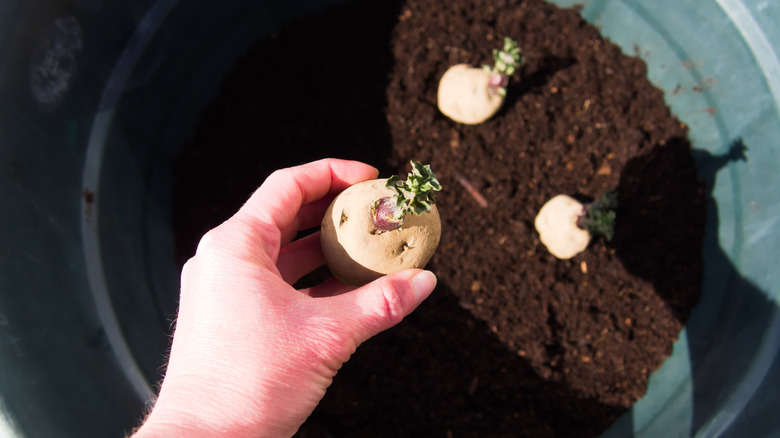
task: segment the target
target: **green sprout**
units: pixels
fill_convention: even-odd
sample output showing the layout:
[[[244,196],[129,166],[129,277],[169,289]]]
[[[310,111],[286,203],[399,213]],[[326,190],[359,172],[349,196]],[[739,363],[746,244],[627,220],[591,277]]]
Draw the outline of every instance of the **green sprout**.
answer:
[[[430,167],[415,161],[411,161],[412,170],[405,181],[396,175],[390,177],[385,186],[396,191],[395,195],[382,198],[372,204],[371,208],[373,221],[378,233],[400,228],[407,213],[418,215],[430,212],[435,200],[434,191],[440,191],[442,187]]]
[[[577,226],[587,231],[593,235],[602,235],[608,240],[612,239],[614,232],[614,225],[616,217],[617,199],[617,195],[611,191],[604,191],[598,199],[591,203],[584,206],[584,214],[580,216],[577,222]]]
[[[489,82],[489,88],[504,98],[506,94],[506,86],[508,85],[509,77],[513,75],[518,68],[525,62],[517,42],[508,37],[505,37],[503,46],[501,50],[493,49],[494,64],[491,68],[488,64],[482,67],[490,75]]]

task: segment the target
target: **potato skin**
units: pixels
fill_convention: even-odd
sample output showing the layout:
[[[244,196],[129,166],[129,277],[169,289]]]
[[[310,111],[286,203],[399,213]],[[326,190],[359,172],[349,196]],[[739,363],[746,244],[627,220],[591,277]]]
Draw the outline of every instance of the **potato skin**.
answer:
[[[440,79],[437,95],[437,104],[440,111],[449,118],[459,123],[470,125],[480,124],[488,120],[500,109],[504,102],[503,97],[490,91],[489,82],[490,75],[482,69],[465,64],[458,64],[449,68]]]
[[[579,228],[576,224],[578,217],[583,213],[583,205],[575,199],[567,195],[558,194],[543,205],[534,221],[535,227],[540,236],[540,240],[554,256],[562,260],[570,259],[586,249],[591,239],[591,234],[587,231]]]
[[[362,182],[349,187],[336,197],[329,207],[322,221],[321,234],[321,243],[326,262],[334,276],[344,283],[359,286],[385,275],[411,268],[423,268],[430,259],[438,246],[441,235],[441,226],[439,214],[435,204],[430,212],[422,215],[406,214],[402,228],[378,234],[374,233],[371,218],[371,203],[383,197],[392,196],[395,192],[385,186],[387,178]]]

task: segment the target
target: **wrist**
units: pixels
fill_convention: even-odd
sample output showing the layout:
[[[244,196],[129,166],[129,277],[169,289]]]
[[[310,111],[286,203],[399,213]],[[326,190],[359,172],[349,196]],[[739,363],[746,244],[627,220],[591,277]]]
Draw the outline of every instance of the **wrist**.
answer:
[[[174,437],[180,436],[195,437],[270,437],[264,430],[257,411],[252,416],[245,411],[238,416],[229,415],[221,409],[217,404],[224,406],[215,395],[207,400],[195,393],[205,394],[210,392],[196,391],[191,387],[183,390],[181,388],[167,392],[164,388],[154,407],[143,423],[133,434],[133,438]],[[229,411],[242,411],[236,408]]]
[[[257,438],[273,436],[255,425],[239,422],[221,422],[206,418],[201,418],[195,415],[183,415],[155,408],[140,427],[134,433],[131,438],[148,438],[189,437],[198,438],[221,437],[252,437]]]
[[[150,414],[141,426],[136,429],[131,438],[143,438],[166,437],[181,436],[202,437],[213,436],[217,435],[204,428],[200,428],[191,423],[191,419],[188,421],[175,421],[171,419],[162,418],[163,416],[155,414]]]

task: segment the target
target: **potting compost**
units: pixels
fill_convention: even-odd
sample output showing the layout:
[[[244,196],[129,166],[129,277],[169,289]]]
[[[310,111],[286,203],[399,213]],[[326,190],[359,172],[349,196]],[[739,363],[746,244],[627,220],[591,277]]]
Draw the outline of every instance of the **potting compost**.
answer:
[[[581,19],[576,9],[563,10],[539,0],[394,0],[377,2],[351,2],[300,18],[254,45],[229,74],[177,163],[173,226],[181,264],[192,255],[201,235],[234,213],[271,171],[325,157],[359,159],[380,169],[382,177],[407,174],[410,159],[431,165],[445,189],[436,196],[442,220],[442,242],[428,267],[438,275],[439,284],[433,295],[402,323],[365,343],[339,372],[320,405],[298,433],[299,437],[589,437],[603,432],[645,392],[650,374],[664,362],[699,297],[705,200],[683,124],[668,111],[663,93],[649,83],[640,47],[626,55]],[[518,41],[526,62],[509,81],[505,106],[487,122],[474,126],[459,125],[437,112],[436,99],[438,79],[454,63],[488,64],[506,36]],[[616,191],[619,203],[614,239],[595,238],[584,252],[566,261],[555,259],[540,242],[532,222],[541,205],[556,194],[567,194],[588,203],[606,190]],[[329,275],[323,268],[304,281],[314,283]]]

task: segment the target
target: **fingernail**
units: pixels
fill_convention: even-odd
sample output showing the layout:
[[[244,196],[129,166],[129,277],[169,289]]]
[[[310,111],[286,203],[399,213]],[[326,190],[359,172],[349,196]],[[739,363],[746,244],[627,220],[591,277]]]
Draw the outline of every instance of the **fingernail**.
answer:
[[[434,289],[437,283],[437,279],[434,273],[430,271],[424,270],[412,277],[411,283],[413,294],[415,298],[416,305],[418,305],[430,295]]]

